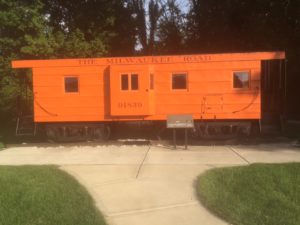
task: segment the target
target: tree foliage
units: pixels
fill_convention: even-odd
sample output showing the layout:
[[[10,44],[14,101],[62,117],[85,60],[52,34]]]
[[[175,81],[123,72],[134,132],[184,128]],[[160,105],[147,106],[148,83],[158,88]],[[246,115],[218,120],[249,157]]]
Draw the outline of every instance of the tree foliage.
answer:
[[[163,11],[163,4],[161,0],[150,0],[147,2],[144,0],[130,0],[130,6],[132,7],[135,19],[135,22],[139,43],[142,47],[142,54],[154,54],[155,39],[158,23]]]
[[[45,0],[45,5],[43,13],[47,17],[48,25],[52,28],[54,35],[60,37],[58,45],[60,49],[59,54],[59,58],[70,57],[94,57],[112,54],[112,51],[120,49],[115,47],[116,42],[119,40],[131,48],[133,48],[134,44],[132,40],[132,31],[130,32],[129,27],[125,30],[121,23],[127,22],[130,23],[131,15],[128,7],[125,6],[126,1],[110,0],[102,0],[92,1],[80,0],[76,1],[70,0]],[[130,35],[124,35],[127,30]],[[127,47],[127,52],[130,52]]]
[[[177,0],[167,0],[164,7],[163,14],[159,22],[158,27],[158,44],[157,49],[159,53],[166,54],[179,54],[184,52],[185,30],[185,26],[186,18],[185,14],[181,11],[180,6]]]
[[[39,0],[25,1],[17,1],[1,0],[0,3],[0,76],[0,118],[10,117],[15,111],[17,106],[16,101],[17,97],[22,90],[21,85],[21,81],[27,75],[25,71],[21,70],[17,71],[11,71],[11,60],[19,58],[26,59],[36,56],[30,53],[37,51],[37,46],[41,49],[43,53],[48,52],[48,41],[45,41],[46,36],[44,20],[40,12],[43,6],[42,2]],[[35,48],[36,50],[33,50],[34,46],[32,44],[34,39],[36,41]],[[0,119],[0,123],[4,124],[5,119]]]
[[[282,49],[286,49],[299,33],[299,25],[300,15],[299,0],[270,0],[266,1],[252,0],[191,0],[191,10],[188,17],[187,34],[188,40],[186,44],[191,51],[205,51],[209,52],[232,51],[275,50]]]
[[[183,46],[184,28],[184,15],[180,9],[178,2],[178,0],[131,0],[130,2],[135,20],[135,25],[136,27],[138,40],[141,48],[140,52],[143,54],[150,55],[154,54],[179,53]]]

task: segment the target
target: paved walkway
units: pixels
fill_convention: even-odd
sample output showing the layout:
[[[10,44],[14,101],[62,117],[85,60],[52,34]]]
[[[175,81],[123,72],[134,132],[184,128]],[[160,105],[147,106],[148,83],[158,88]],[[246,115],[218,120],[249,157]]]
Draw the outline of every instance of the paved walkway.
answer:
[[[36,165],[47,164],[57,164],[62,169],[75,176],[89,191],[110,225],[197,225],[201,224],[210,225],[222,225],[227,224],[208,212],[197,200],[194,190],[194,183],[198,175],[208,169],[216,167],[244,165],[257,162],[275,163],[280,162],[300,162],[300,148],[288,144],[245,146],[192,146],[188,151],[182,150],[171,150],[163,147],[155,146],[55,146],[42,147],[12,146],[0,153],[0,165],[17,165],[32,164]]]

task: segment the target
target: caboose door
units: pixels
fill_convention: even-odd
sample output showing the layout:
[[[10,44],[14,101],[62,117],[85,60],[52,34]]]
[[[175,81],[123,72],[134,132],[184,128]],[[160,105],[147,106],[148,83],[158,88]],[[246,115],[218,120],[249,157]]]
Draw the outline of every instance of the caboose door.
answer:
[[[150,98],[149,77],[150,76],[148,66],[144,65],[114,65],[110,67],[110,95],[111,99],[110,103],[111,115],[114,116],[140,116],[151,115]]]

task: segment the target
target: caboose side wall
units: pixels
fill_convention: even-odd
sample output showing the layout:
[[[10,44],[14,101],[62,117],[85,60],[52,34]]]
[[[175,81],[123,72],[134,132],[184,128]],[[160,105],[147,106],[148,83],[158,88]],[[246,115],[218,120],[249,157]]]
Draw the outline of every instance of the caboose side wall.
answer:
[[[33,81],[34,103],[34,116],[35,122],[50,122],[73,121],[98,121],[103,120],[103,116],[105,111],[106,95],[104,85],[105,87],[105,75],[107,72],[107,66],[94,66],[92,67],[63,67],[41,68],[33,68]],[[78,93],[66,93],[64,89],[64,77],[78,77],[79,83],[79,89]]]
[[[167,114],[193,114],[195,119],[260,119],[260,60],[251,61],[238,61],[187,63],[147,64],[142,66],[147,76],[151,73],[154,75],[154,90],[149,93],[149,98],[139,99],[143,105],[147,100],[149,104],[154,106],[149,115],[138,115],[138,113],[132,113],[132,117],[124,116],[112,116],[110,108],[111,101],[118,101],[118,98],[112,99],[109,88],[111,80],[111,76],[120,76],[124,67],[124,72],[131,72],[141,71],[141,66],[125,66],[115,72],[105,65],[101,66],[95,66],[45,67],[33,68],[33,81],[35,100],[34,108],[35,112],[35,122],[101,121],[122,120],[127,120],[131,119],[140,120],[159,120],[166,119]],[[233,89],[233,71],[250,71],[250,89]],[[187,90],[172,90],[172,73],[187,73]],[[64,77],[75,76],[79,78],[79,93],[65,93],[64,88]],[[116,87],[121,87],[119,83],[111,83]],[[139,87],[146,89],[145,83]],[[134,106],[129,112],[134,112]]]
[[[216,62],[204,63],[182,64],[154,65],[155,77],[155,85],[154,89],[155,97],[155,115],[148,117],[148,119],[156,119],[158,118],[165,119],[167,114],[193,114],[195,119],[260,119],[260,61],[251,61],[237,62]],[[233,89],[233,71],[250,71],[250,85],[249,89]],[[187,73],[187,90],[172,90],[171,82],[173,73]]]

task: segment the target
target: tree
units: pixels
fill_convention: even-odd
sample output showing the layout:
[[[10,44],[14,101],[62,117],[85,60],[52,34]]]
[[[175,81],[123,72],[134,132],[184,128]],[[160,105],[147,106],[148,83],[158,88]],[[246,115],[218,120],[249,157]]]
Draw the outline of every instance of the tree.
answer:
[[[164,9],[163,14],[160,21],[159,21],[157,34],[158,38],[158,51],[165,54],[179,54],[185,51],[183,46],[185,31],[185,17],[184,13],[180,9],[180,7],[176,0],[167,0]]]
[[[150,0],[147,2],[144,0],[130,0],[130,6],[132,7],[134,14],[137,33],[138,38],[139,42],[142,47],[142,54],[153,54],[154,52],[156,32],[157,32],[158,23],[162,15],[164,8],[164,3],[160,0]]]
[[[285,1],[287,0],[271,0],[267,1],[251,0],[212,0],[208,1],[202,0],[190,0],[191,8],[188,18],[188,36],[187,47],[192,51],[203,51],[208,52],[221,51],[240,51],[269,50],[284,49],[291,40],[288,36],[295,34],[295,29],[290,27],[299,19],[299,13],[297,20],[296,12],[299,12],[299,1],[295,0]]]
[[[109,55],[114,56],[129,56],[135,54],[135,46],[137,41],[136,34],[136,29],[133,9],[130,5],[130,0],[117,0],[115,3],[114,10],[115,18],[114,23],[112,29],[114,32],[114,36],[110,39],[109,44]]]
[[[36,52],[38,44],[42,50],[39,54],[43,53],[44,54],[51,52],[51,48],[49,48],[48,43],[44,38],[46,37],[47,33],[45,29],[43,17],[40,12],[43,6],[42,2],[39,0],[25,1],[17,1],[1,0],[0,3],[0,119],[1,127],[3,128],[5,123],[14,115],[17,107],[16,100],[21,91],[21,80],[27,77],[27,72],[22,70],[14,71],[11,68],[11,60],[16,59],[24,59],[33,57],[37,57],[32,52]],[[37,43],[34,48],[31,41],[35,39]]]
[[[47,15],[48,24],[53,28],[53,32],[59,36],[61,41],[59,45],[60,47],[60,57],[67,57],[73,56],[80,57],[94,57],[106,55],[122,55],[132,53],[135,45],[135,29],[133,23],[132,13],[130,7],[129,9],[127,0],[80,0],[76,1],[70,0],[45,0],[44,14]],[[75,53],[77,44],[84,49],[80,49]],[[66,51],[64,56],[62,50]]]

